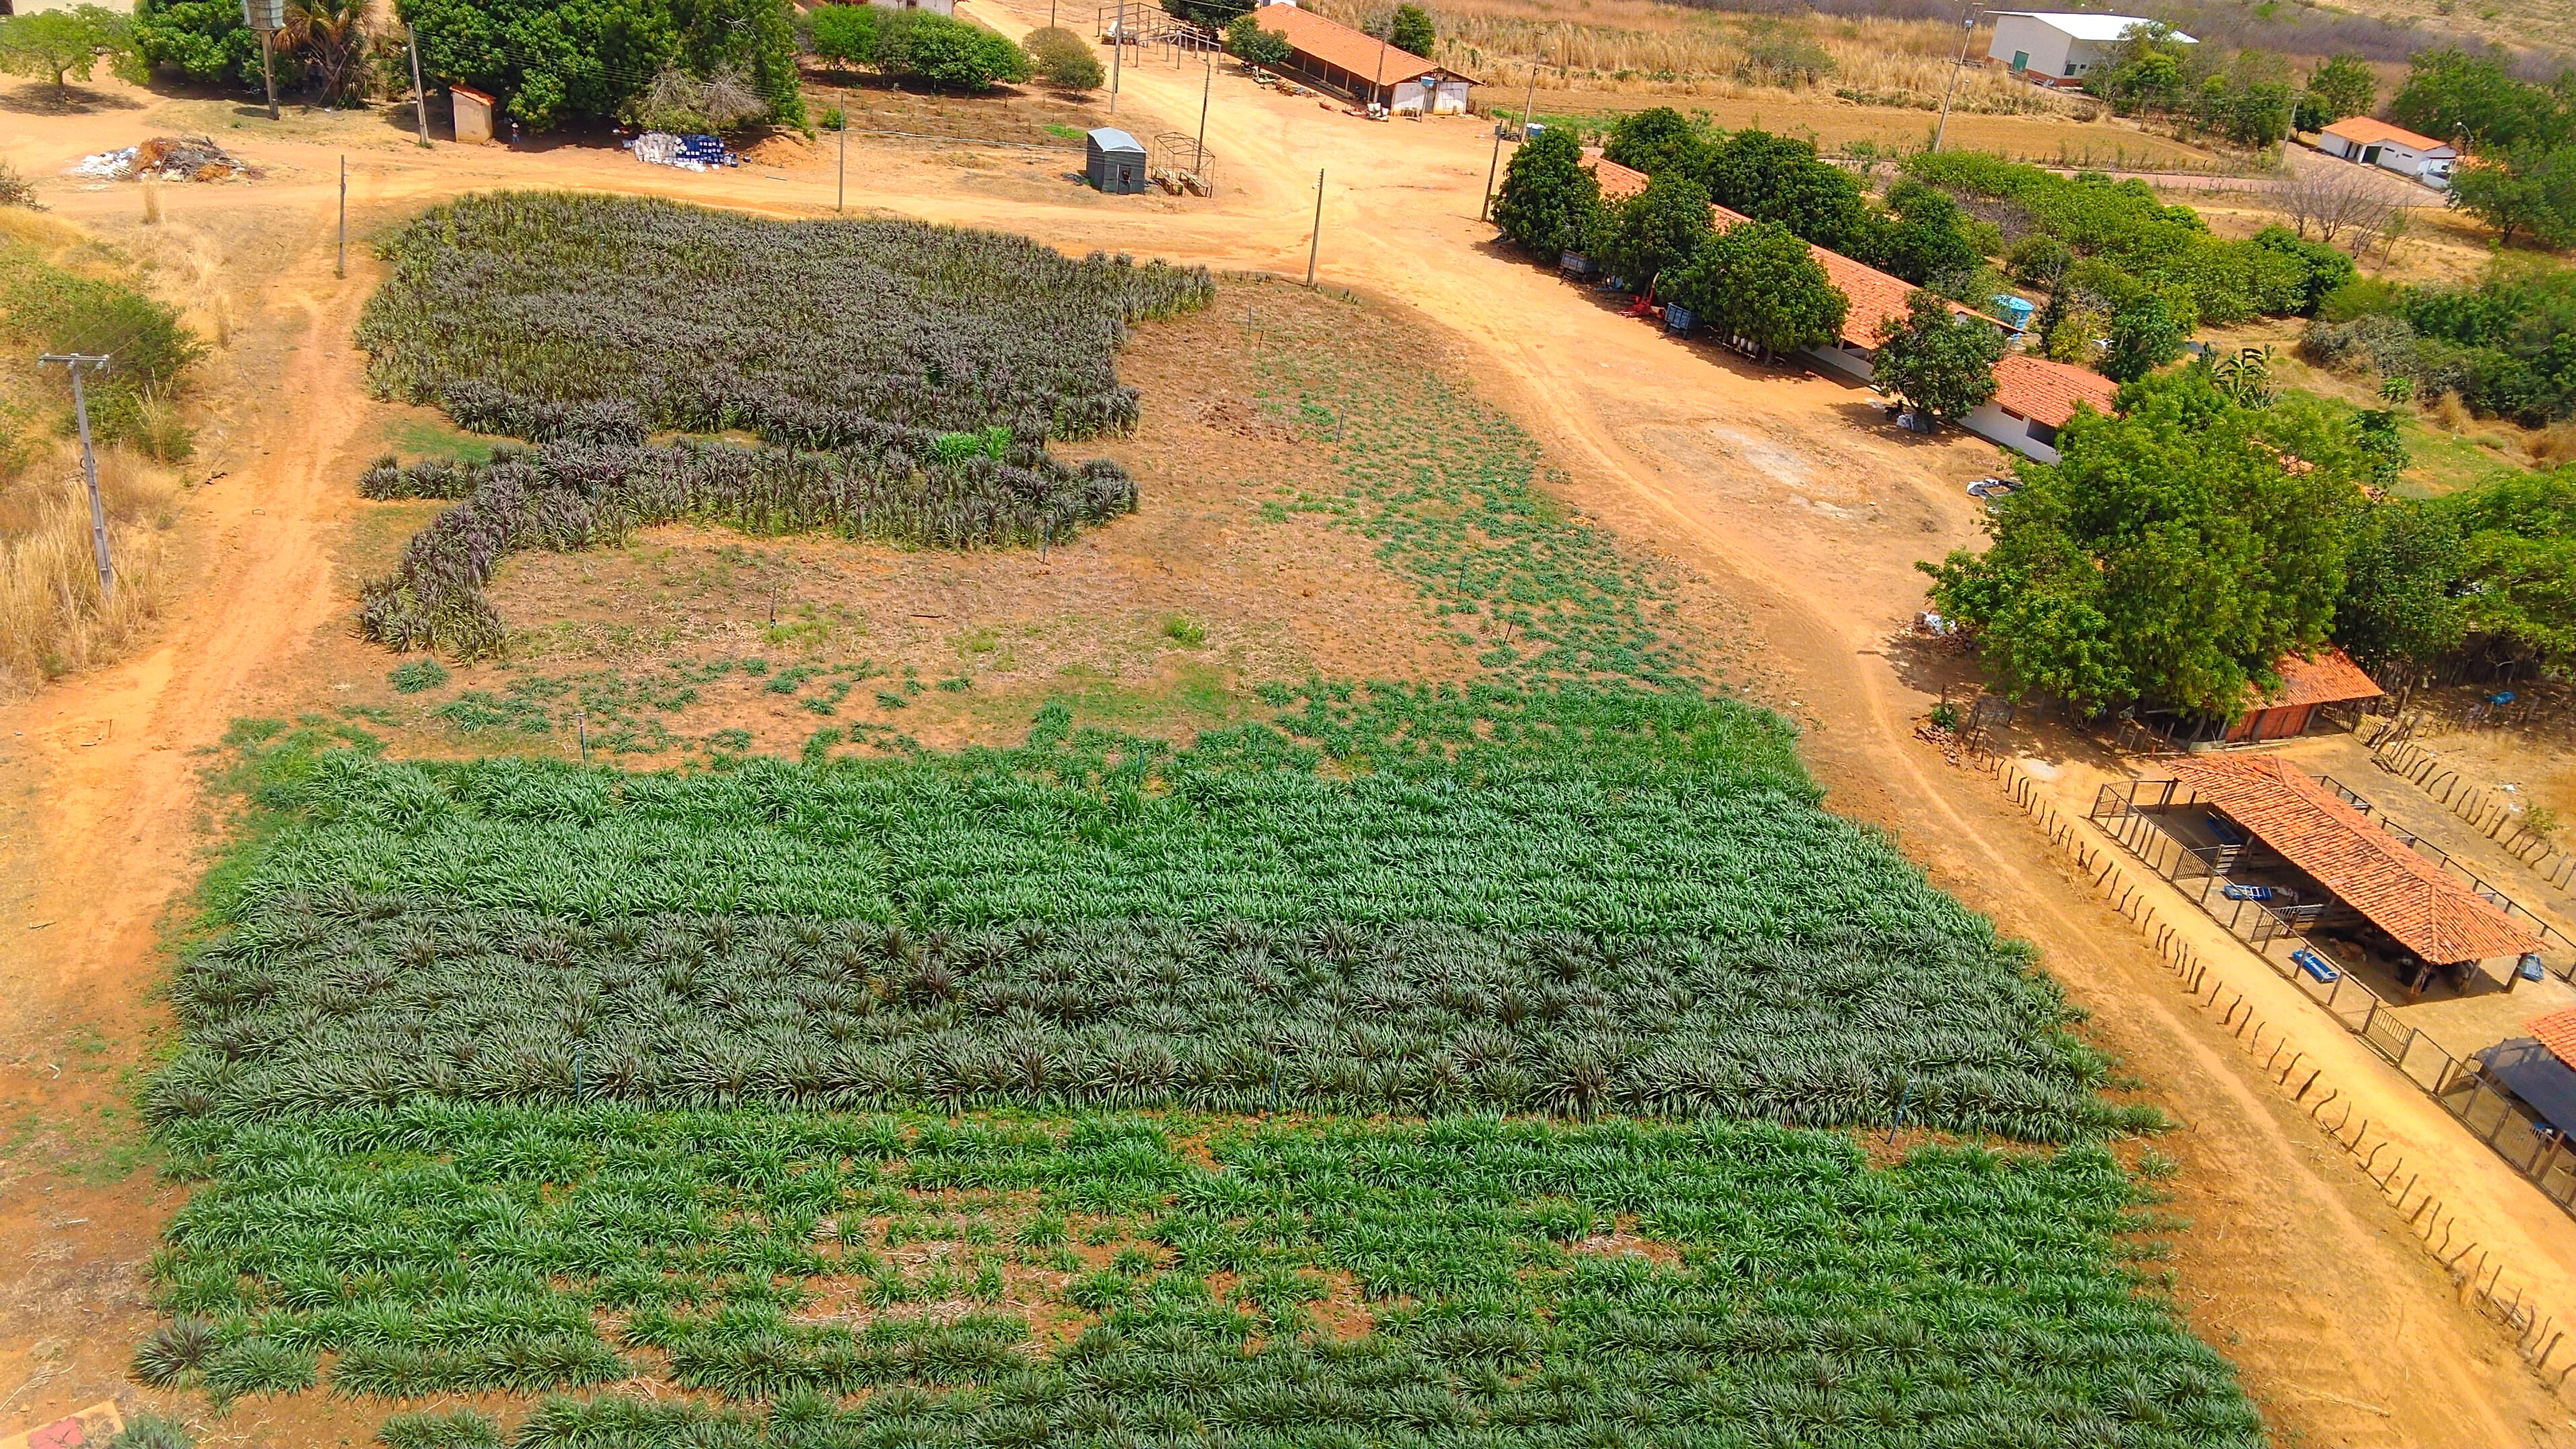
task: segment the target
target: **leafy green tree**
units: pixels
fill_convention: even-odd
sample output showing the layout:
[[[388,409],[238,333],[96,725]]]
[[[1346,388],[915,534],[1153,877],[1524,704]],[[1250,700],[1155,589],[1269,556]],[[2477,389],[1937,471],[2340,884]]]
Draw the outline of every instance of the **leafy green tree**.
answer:
[[[2460,573],[2469,586],[2458,591],[2464,632],[2484,640],[2490,652],[2534,659],[2552,669],[2576,663],[2576,464],[2545,474],[2508,474],[2442,502],[2462,532]]]
[[[1046,27],[1030,33],[1023,43],[1031,56],[1038,74],[1050,84],[1065,90],[1088,90],[1096,88],[1104,78],[1104,71],[1091,46],[1073,31],[1060,27]]]
[[[1419,4],[1401,3],[1393,12],[1387,38],[1392,47],[1429,59],[1437,42],[1436,27],[1430,13]]]
[[[1293,48],[1284,35],[1263,28],[1253,14],[1247,11],[1225,25],[1224,32],[1226,50],[1249,66],[1275,68],[1286,64],[1293,54]]]
[[[807,19],[808,43],[813,55],[837,68],[871,65],[875,59],[880,11],[870,4],[834,4],[819,6]]]
[[[1606,215],[1598,243],[1592,247],[1593,257],[1610,276],[1624,278],[1639,289],[1650,289],[1659,274],[1690,259],[1715,232],[1707,192],[1696,180],[1669,173],[1651,179],[1643,192],[1605,209]]]
[[[1548,258],[1582,244],[1603,206],[1597,180],[1585,163],[1580,145],[1571,133],[1552,128],[1522,144],[1511,159],[1492,214],[1501,233],[1523,247]]]
[[[1984,554],[1956,551],[1939,565],[1926,564],[1936,605],[1974,632],[1982,656],[2010,690],[2052,695],[2092,712],[2140,701],[2226,718],[2242,713],[2249,684],[2285,654],[2323,643],[2346,581],[2346,522],[2361,502],[2352,410],[2297,394],[2267,408],[2248,408],[2218,391],[2206,369],[2184,369],[2123,388],[2118,417],[2081,409],[2059,432],[2060,463],[2020,465],[2024,486],[2003,506]]]
[[[2290,133],[2298,95],[2286,83],[2270,80],[2240,80],[2228,77],[2213,77],[2203,86],[2197,123],[2203,131],[2221,135],[2243,148],[2259,149],[2279,144]]]
[[[1731,226],[1708,239],[1670,278],[1666,291],[1671,299],[1690,309],[1697,321],[1722,336],[1738,338],[1772,356],[1836,342],[1848,311],[1848,299],[1814,258],[1809,245],[1775,222],[1748,222]]]
[[[2551,248],[2576,247],[2576,143],[2545,148],[2537,143],[2524,143],[2454,169],[2448,205],[2472,214],[2497,229],[2504,243],[2524,234]]]
[[[255,88],[261,82],[260,47],[257,35],[244,22],[239,0],[135,0],[131,23],[137,57],[150,69],[174,72],[201,81]]]
[[[2186,336],[2165,296],[2153,291],[2141,290],[2111,312],[2107,333],[2108,348],[2099,369],[2117,382],[2134,383],[2181,354]]]
[[[1717,203],[1759,220],[1778,222],[1802,238],[1825,248],[1848,253],[1860,249],[1870,221],[1857,176],[1819,159],[1811,142],[1750,129],[1731,133],[1708,151],[1701,178]]]
[[[2393,664],[2429,665],[2458,647],[2466,625],[2454,587],[2463,574],[2462,537],[2452,511],[2416,500],[2394,498],[2364,507],[2355,514],[2348,536],[2346,584],[2336,603],[2333,638],[2368,669]]]
[[[2353,280],[2358,273],[2353,258],[2327,243],[2305,240],[2288,228],[2275,225],[2259,230],[2250,241],[2256,246],[2293,259],[2304,276],[2298,310],[2302,315],[2313,315],[2326,297]]]
[[[2314,131],[2343,118],[2368,114],[2376,102],[2377,77],[2367,61],[2358,55],[2340,54],[2318,63],[2310,72],[2300,100],[2298,123],[2301,130]]]
[[[1889,388],[1919,416],[1945,422],[1957,420],[1993,399],[1996,388],[1994,369],[2007,348],[2002,333],[1992,324],[1955,313],[1943,299],[1919,289],[1909,296],[1907,316],[1882,320],[1873,363],[1873,380]]]
[[[69,80],[90,81],[101,58],[117,66],[135,53],[129,19],[92,3],[67,10],[46,11],[0,18],[0,71],[54,82],[58,99],[68,99]]]
[[[2501,149],[2532,142],[2547,147],[2568,141],[2576,130],[2576,92],[2563,83],[2555,89],[2526,84],[2509,74],[2498,59],[2453,48],[2414,55],[2408,78],[2389,103],[2389,115],[2396,123],[2443,141],[2463,133],[2476,147]]]
[[[882,73],[920,79],[934,85],[973,92],[1028,79],[1031,73],[1030,56],[1019,44],[993,31],[928,10],[892,11],[880,25],[875,64]]]
[[[507,111],[538,132],[582,118],[608,119],[624,115],[667,65],[703,79],[731,69],[769,105],[773,118],[795,124],[804,120],[793,25],[779,0],[397,0],[397,14],[417,32],[424,72],[507,98]]]
[[[2177,108],[2190,85],[2194,48],[2180,41],[2174,28],[2159,21],[2129,26],[2110,53],[2087,73],[2084,89],[2109,102],[2120,114],[2164,114]]]
[[[1886,213],[1865,230],[1867,241],[1861,259],[1918,286],[1974,268],[1984,261],[1987,238],[1979,236],[1980,227],[1947,192],[1908,177],[1897,180],[1886,193]]]
[[[1606,159],[1654,177],[1672,169],[1691,176],[1702,176],[1707,163],[1708,142],[1699,126],[1674,108],[1659,106],[1627,114],[1617,122],[1603,148]]]
[[[1162,8],[1170,15],[1212,31],[1231,31],[1234,22],[1255,9],[1255,0],[1162,0]]]

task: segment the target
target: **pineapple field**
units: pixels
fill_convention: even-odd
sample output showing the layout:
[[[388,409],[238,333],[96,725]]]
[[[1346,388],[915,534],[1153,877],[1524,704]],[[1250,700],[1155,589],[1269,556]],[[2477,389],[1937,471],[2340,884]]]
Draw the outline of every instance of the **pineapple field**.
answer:
[[[237,726],[239,819],[168,985],[181,1038],[141,1091],[160,1161],[188,1190],[149,1266],[160,1321],[133,1353],[138,1380],[212,1402],[327,1397],[393,1449],[1066,1445],[1089,1449],[1715,1449],[1719,1446],[2256,1446],[2265,1431],[2227,1362],[2185,1330],[2160,1268],[2158,1112],[2132,1102],[2033,952],[1935,888],[1888,837],[1827,811],[1783,717],[1719,693],[1665,582],[1555,500],[1530,437],[1439,375],[1380,378],[1335,350],[1344,322],[1317,300],[1242,318],[1262,423],[1296,430],[1330,473],[1248,480],[1238,508],[1351,536],[1473,678],[1431,683],[1273,680],[1247,692],[1254,718],[1195,730],[1082,726],[1061,698],[1013,716],[1012,742],[943,750],[872,735],[868,753],[723,751],[662,771],[500,753],[397,759],[343,714]],[[1063,527],[1132,528],[1136,485],[1115,463],[1065,464],[1048,445],[1133,428],[1140,407],[1111,367],[1128,323],[1206,304],[1209,276],[909,223],[771,223],[643,201],[502,194],[437,208],[401,231],[361,333],[380,388],[522,445],[370,469],[367,496],[451,501],[363,599],[371,639],[471,658],[506,638],[483,588],[511,551],[603,548],[675,519],[941,550],[1061,542]],[[534,739],[558,694],[623,729],[747,661],[678,660],[639,694],[616,672],[449,699],[438,717]],[[828,714],[876,668],[760,659],[768,708]]]
[[[369,304],[357,332],[379,394],[439,406],[461,427],[536,443],[478,466],[381,460],[360,483],[370,498],[458,498],[361,597],[366,636],[398,649],[433,648],[465,658],[498,653],[506,631],[482,590],[509,551],[612,546],[638,525],[692,519],[763,532],[828,530],[925,546],[1035,543],[1134,509],[1134,483],[1114,463],[1059,460],[1046,443],[1130,430],[1138,418],[1136,392],[1117,383],[1113,356],[1129,322],[1203,306],[1213,285],[1206,271],[1095,255],[1078,263],[1026,238],[907,222],[774,222],[658,201],[566,193],[499,193],[469,197],[429,211],[382,245],[393,275]],[[702,436],[655,448],[653,434],[753,434],[751,447]]]
[[[200,1184],[152,1267],[167,1322],[137,1353],[138,1374],[226,1399],[317,1390],[382,1405],[387,1444],[647,1445],[2256,1444],[2262,1433],[2224,1361],[2186,1334],[2153,1288],[2150,1196],[2109,1149],[2155,1119],[2104,1098],[2105,1069],[2026,952],[1938,893],[1880,836],[1823,812],[1780,721],[1743,704],[1639,691],[1334,689],[1279,694],[1276,720],[1173,745],[1040,719],[1017,749],[642,776],[531,761],[395,762],[293,732],[256,757],[257,824],[210,884],[210,923],[173,986],[188,1042],[146,1098],[173,1164]],[[500,1418],[427,1400],[494,1390],[524,1406]]]

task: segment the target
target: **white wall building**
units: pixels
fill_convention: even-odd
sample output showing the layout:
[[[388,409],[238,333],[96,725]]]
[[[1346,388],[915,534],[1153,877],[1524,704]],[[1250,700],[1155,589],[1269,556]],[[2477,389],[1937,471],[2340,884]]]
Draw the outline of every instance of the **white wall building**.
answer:
[[[2004,62],[2011,70],[2036,82],[2061,86],[2076,86],[2097,65],[2108,59],[2129,30],[2152,23],[2142,17],[2058,12],[1988,12],[1995,26],[1988,58]],[[2170,38],[2182,43],[2197,44],[2195,38],[2175,31]]]
[[[2327,154],[2386,169],[2437,188],[2447,188],[2452,170],[2460,155],[2455,147],[2369,117],[2351,117],[2329,124],[2319,135],[2318,148]]]
[[[869,3],[880,8],[901,9],[920,9],[933,11],[940,14],[953,16],[955,0],[868,0]]]

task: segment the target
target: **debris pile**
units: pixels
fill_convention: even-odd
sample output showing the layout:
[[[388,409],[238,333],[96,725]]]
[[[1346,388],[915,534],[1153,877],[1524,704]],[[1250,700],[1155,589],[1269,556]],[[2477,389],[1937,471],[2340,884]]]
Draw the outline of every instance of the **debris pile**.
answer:
[[[132,147],[88,155],[70,169],[70,175],[103,180],[141,179],[208,182],[254,178],[257,170],[225,151],[209,137],[164,136],[151,138]]]
[[[694,171],[703,171],[719,166],[739,166],[742,159],[729,149],[721,138],[710,135],[681,136],[660,132],[646,132],[625,145],[640,161]]]

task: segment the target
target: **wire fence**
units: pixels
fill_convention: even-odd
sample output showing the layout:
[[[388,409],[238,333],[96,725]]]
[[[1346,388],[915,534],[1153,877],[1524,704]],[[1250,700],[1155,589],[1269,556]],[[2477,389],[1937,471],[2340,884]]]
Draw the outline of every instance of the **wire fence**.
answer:
[[[2478,1059],[2457,1054],[2398,1016],[2396,1008],[2304,934],[2314,907],[2230,895],[2229,876],[2246,859],[2246,845],[2196,845],[2175,835],[2151,812],[2189,809],[2198,798],[2178,781],[2138,779],[2100,787],[2087,818],[2130,854],[2254,950],[2255,955],[2436,1101],[2571,1216],[2576,1216],[2576,1155],[2517,1100],[2491,1083]],[[2576,978],[2576,943],[2551,932],[2566,953],[2542,964],[2563,980]]]
[[[2427,1253],[2460,1285],[2464,1303],[2493,1317],[2514,1335],[2517,1352],[2540,1373],[2554,1372],[2560,1389],[2576,1368],[2576,1356],[2558,1362],[2568,1336],[2522,1284],[2506,1282],[2514,1263],[2462,1230],[2468,1225],[2420,1172],[2409,1172],[2404,1152],[2383,1127],[2374,1142],[2373,1123],[2284,1032],[2260,1018],[2242,992],[2233,991],[2171,922],[2163,921],[2147,887],[2129,879],[2119,860],[2126,852],[2082,819],[2062,813],[2018,763],[1980,748],[1970,761],[1992,773],[2009,799],[2031,817],[2051,843],[2063,849],[2109,907],[2150,938],[2158,959],[2201,1010],[2216,1016],[2219,1026],[2372,1182]],[[2512,1105],[2483,1081],[2462,1082],[2457,1061],[2419,1033],[2396,1041],[2394,1018],[2373,1016],[2363,1036],[2383,1058],[2395,1051],[2400,1070],[2508,1161],[2517,1163],[2512,1126],[2496,1108]],[[2524,1174],[2566,1207],[2566,1162],[2534,1157]]]
[[[2372,748],[2374,766],[2412,785],[2492,840],[2556,890],[2576,890],[2576,855],[2558,845],[2549,835],[2530,829],[2527,812],[2518,810],[2487,787],[2469,784],[2455,767],[2445,765],[2437,753],[2400,735],[2406,721],[2391,721],[2362,741]]]

